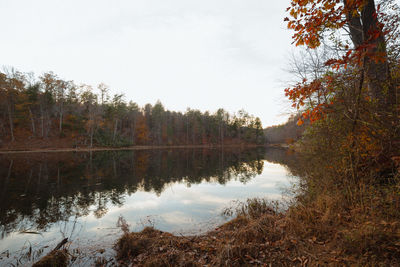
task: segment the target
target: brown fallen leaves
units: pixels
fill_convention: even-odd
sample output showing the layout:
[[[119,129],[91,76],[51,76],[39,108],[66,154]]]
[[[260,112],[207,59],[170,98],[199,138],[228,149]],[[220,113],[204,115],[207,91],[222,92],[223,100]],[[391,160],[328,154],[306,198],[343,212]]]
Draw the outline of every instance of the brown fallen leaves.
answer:
[[[400,247],[394,248],[387,256],[383,251],[368,255],[361,251],[349,251],[349,247],[354,247],[361,242],[354,239],[351,244],[346,244],[345,239],[349,237],[341,232],[341,224],[345,228],[349,228],[349,224],[344,220],[336,225],[331,222],[324,221],[323,215],[314,214],[315,228],[324,226],[328,228],[318,231],[310,228],[311,222],[295,220],[293,214],[299,210],[282,213],[271,211],[251,215],[243,214],[218,228],[206,234],[198,236],[177,236],[148,227],[137,233],[126,233],[114,244],[120,266],[328,266],[361,265],[370,263],[374,265],[393,266],[400,263],[397,258],[400,254]],[[392,233],[386,237],[373,237],[377,242],[372,243],[381,249],[385,250],[386,245],[377,243],[390,238],[395,236]],[[375,252],[368,247],[366,251]]]
[[[117,257],[121,265],[146,266],[241,266],[245,265],[286,266],[304,266],[315,260],[315,256],[302,253],[298,246],[302,242],[286,238],[285,231],[284,216],[276,214],[265,214],[256,219],[248,218],[241,216],[204,235],[191,237],[175,236],[169,233],[159,231],[149,227],[138,233],[125,233],[118,241],[115,246]]]
[[[65,250],[55,250],[44,257],[33,265],[35,267],[50,267],[55,266],[59,267],[68,266],[69,256],[68,257],[68,252]]]

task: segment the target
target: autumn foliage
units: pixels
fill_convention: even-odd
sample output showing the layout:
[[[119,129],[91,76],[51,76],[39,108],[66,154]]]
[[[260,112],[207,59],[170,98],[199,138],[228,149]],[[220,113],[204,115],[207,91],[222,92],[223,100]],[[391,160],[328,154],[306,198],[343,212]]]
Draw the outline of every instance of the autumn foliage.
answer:
[[[322,265],[397,266],[400,255],[400,247],[398,241],[400,210],[399,190],[400,186],[400,127],[399,104],[400,74],[399,39],[400,10],[395,1],[353,0],[292,0],[288,11],[288,28],[294,31],[293,43],[305,48],[299,52],[301,57],[294,62],[294,73],[298,79],[296,83],[286,89],[285,94],[300,115],[297,124],[302,125],[306,120],[310,121],[296,147],[301,153],[299,164],[294,167],[293,174],[300,176],[300,192],[286,216],[295,230],[292,236],[312,242],[321,239],[323,246],[311,245],[310,252],[317,261],[330,254]],[[320,248],[327,249],[328,253],[317,253]],[[310,258],[310,266],[320,266]],[[301,248],[301,241],[296,248]]]
[[[400,22],[398,6],[392,1],[385,1],[378,5],[372,0],[293,0],[287,10],[291,17],[285,18],[289,29],[294,31],[293,40],[296,46],[305,46],[309,49],[317,49],[321,46],[329,46],[333,50],[332,57],[326,60],[325,64],[331,67],[331,71],[320,77],[310,80],[304,79],[293,86],[285,90],[286,95],[293,103],[293,107],[308,111],[303,113],[305,118],[309,118],[312,122],[319,119],[325,115],[330,106],[338,100],[335,96],[338,88],[333,86],[333,81],[347,71],[353,71],[355,75],[359,76],[360,87],[369,86],[371,101],[375,101],[379,105],[393,104],[396,97],[393,81],[393,66],[390,66],[390,56],[388,52],[398,48],[397,40],[399,36],[398,27]],[[303,124],[301,119],[298,124]]]
[[[188,108],[185,113],[166,110],[159,100],[155,105],[148,104],[140,108],[136,102],[127,102],[123,94],[109,95],[110,88],[104,84],[99,84],[97,88],[84,84],[78,85],[71,81],[65,81],[52,72],[46,73],[36,79],[33,74],[11,70],[0,74],[0,149],[14,150],[44,148],[109,147],[119,147],[137,145],[189,145],[260,144],[264,142],[261,120],[242,110],[233,115],[222,109],[212,114]]]

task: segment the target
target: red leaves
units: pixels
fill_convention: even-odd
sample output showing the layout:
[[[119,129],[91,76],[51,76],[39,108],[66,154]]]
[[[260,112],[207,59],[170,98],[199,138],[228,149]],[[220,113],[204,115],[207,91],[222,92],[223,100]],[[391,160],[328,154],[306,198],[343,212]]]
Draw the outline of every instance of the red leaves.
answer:
[[[317,48],[320,44],[321,32],[328,28],[333,29],[341,28],[345,22],[345,17],[343,11],[343,7],[340,3],[340,1],[332,0],[291,0],[291,6],[286,10],[293,19],[291,20],[288,18],[284,20],[288,22],[288,28],[295,31],[293,37],[295,45],[305,45],[311,48]]]
[[[354,19],[360,18],[360,23],[364,25],[364,17],[360,17],[365,7],[366,0],[291,0],[291,6],[286,10],[289,14],[289,18],[285,18],[288,28],[294,30],[293,43],[297,46],[304,45],[312,49],[319,47],[321,43],[322,36],[326,33],[334,33]],[[380,5],[378,5],[377,10],[374,14],[370,15],[373,23],[369,30],[361,29],[364,35],[360,40],[354,38],[355,47],[352,50],[347,43],[347,40],[343,42],[340,38],[336,40],[338,45],[338,57],[327,60],[324,65],[332,67],[333,72],[340,76],[344,71],[350,67],[356,68],[364,64],[364,59],[373,60],[377,63],[387,61],[387,56],[386,52],[379,48],[379,44],[385,44],[382,41],[386,36],[388,40],[394,40],[396,35],[390,32],[388,16],[382,13]],[[324,116],[328,106],[333,104],[332,95],[335,91],[335,78],[331,75],[325,75],[324,77],[308,82],[306,79],[290,88],[285,89],[285,94],[292,103],[292,107],[299,109],[304,109],[304,105],[309,112],[299,120],[299,125],[303,124],[303,119],[308,118],[312,121],[316,120]],[[400,16],[394,16],[390,23],[396,22],[400,24]],[[384,22],[384,24],[378,22],[378,18]]]
[[[334,89],[334,84],[335,78],[331,75],[325,75],[323,78],[314,80],[309,82],[305,79],[293,87],[285,89],[285,96],[291,100],[293,108],[301,109],[306,108],[302,115],[298,120],[297,125],[301,126],[304,122],[304,120],[309,119],[311,123],[324,117],[328,113],[327,109],[330,105],[334,104],[332,100],[329,96]],[[319,100],[321,99],[330,99],[329,104]]]
[[[297,122],[297,125],[300,126],[305,122],[300,118],[299,118]]]
[[[287,27],[295,31],[293,37],[295,45],[305,45],[310,48],[315,48],[320,45],[322,33],[330,30],[335,31],[343,27],[347,22],[347,16],[350,12],[354,18],[360,16],[359,12],[363,7],[366,1],[362,0],[347,0],[346,5],[343,5],[342,1],[336,0],[291,0],[291,6],[286,9],[292,19],[287,17],[283,20],[287,22]],[[371,35],[373,40],[379,37],[380,31]],[[380,11],[380,5],[377,6],[377,12],[374,14],[375,18]]]

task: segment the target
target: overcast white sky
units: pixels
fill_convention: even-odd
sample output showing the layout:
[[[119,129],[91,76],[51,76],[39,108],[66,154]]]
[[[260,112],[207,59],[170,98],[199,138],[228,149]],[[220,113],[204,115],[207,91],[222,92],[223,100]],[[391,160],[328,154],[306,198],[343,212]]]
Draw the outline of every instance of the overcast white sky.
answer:
[[[0,65],[12,66],[23,72],[32,71],[39,75],[47,71],[53,71],[64,79],[94,85],[103,82],[111,87],[114,93],[124,93],[127,100],[132,100],[141,105],[159,100],[170,110],[185,111],[187,107],[214,112],[220,107],[232,112],[243,108],[250,113],[261,118],[264,127],[286,121],[283,91],[287,74],[283,71],[291,48],[291,32],[287,30],[283,19],[290,0],[73,0],[0,0],[0,11],[1,38],[0,47]]]

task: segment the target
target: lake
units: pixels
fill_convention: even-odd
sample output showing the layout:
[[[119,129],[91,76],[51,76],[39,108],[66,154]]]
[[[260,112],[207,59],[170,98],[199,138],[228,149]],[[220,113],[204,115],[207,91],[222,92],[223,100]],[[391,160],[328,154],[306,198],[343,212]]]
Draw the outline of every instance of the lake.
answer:
[[[209,230],[229,219],[222,216],[223,209],[247,198],[264,197],[273,200],[282,200],[282,192],[292,184],[286,163],[291,157],[285,150],[265,148],[237,149],[171,149],[120,151],[0,154],[0,265],[12,264],[29,265],[55,247],[63,238],[68,237],[72,242],[67,245],[75,252],[77,265],[84,265],[99,254],[112,254],[112,243],[123,233],[117,225],[118,218],[122,216],[130,224],[130,230],[138,231],[147,226],[153,226],[158,229],[184,235],[198,234]]]

